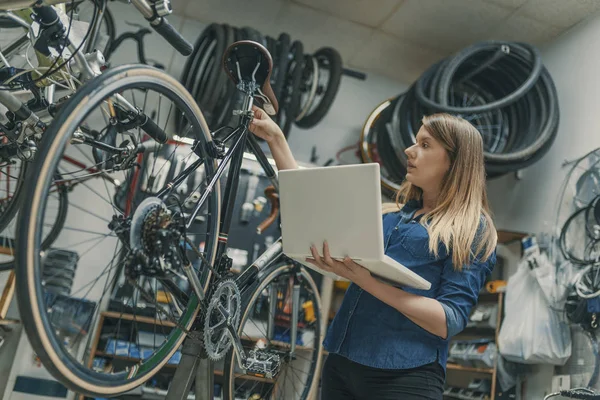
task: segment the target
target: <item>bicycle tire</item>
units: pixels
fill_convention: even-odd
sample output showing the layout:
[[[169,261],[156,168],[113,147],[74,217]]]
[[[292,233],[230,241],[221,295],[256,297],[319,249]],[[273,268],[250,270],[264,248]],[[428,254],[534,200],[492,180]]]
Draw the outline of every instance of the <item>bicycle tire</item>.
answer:
[[[436,110],[453,113],[468,113],[488,111],[506,106],[514,102],[527,93],[537,81],[540,75],[542,67],[541,57],[538,50],[534,47],[530,45],[522,43],[516,45],[510,42],[492,41],[475,44],[464,49],[448,61],[440,77],[440,85],[437,91],[438,101],[433,100],[424,95],[423,87],[417,80],[416,89],[416,94],[419,101],[423,104]],[[452,78],[461,63],[478,52],[492,50],[503,45],[512,46],[514,50],[520,51],[520,45],[526,49],[530,54],[533,59],[533,65],[531,73],[524,83],[512,93],[505,97],[488,104],[474,107],[453,107],[447,105],[447,95]]]
[[[320,49],[315,52],[314,57],[324,59],[328,63],[329,75],[327,87],[323,96],[313,112],[296,121],[296,126],[306,129],[313,127],[321,121],[329,111],[336,97],[338,92],[342,74],[342,60],[338,51],[333,48],[326,47]]]
[[[64,190],[60,190],[58,198],[58,212],[51,229],[42,242],[41,247],[42,250],[46,250],[53,244],[64,226],[66,220],[68,208],[68,193]],[[9,212],[14,213],[9,220],[7,215],[2,214],[2,218],[8,221],[0,231],[3,231],[16,215],[18,211],[18,203],[25,201],[20,198],[25,188],[21,187],[18,190],[19,194],[11,199],[10,208],[15,208]],[[0,262],[0,271],[6,271],[14,268],[14,258],[12,261]],[[11,244],[11,248],[15,249],[15,240],[8,240]],[[20,182],[25,182],[25,179]]]
[[[301,83],[302,73],[304,66],[303,44],[299,41],[294,41],[290,50],[293,55],[293,62],[289,64],[285,86],[287,94],[282,100],[284,104],[283,110],[284,118],[284,123],[280,124],[285,137],[288,139],[294,118],[294,116],[299,112],[300,104],[300,96],[301,94],[299,88]]]
[[[196,40],[194,44],[194,49],[191,55],[187,57],[180,79],[179,79],[186,89],[190,90],[190,80],[193,75],[191,75],[193,70],[195,70],[195,66],[198,53],[208,33],[216,24],[211,24],[203,30]]]
[[[57,217],[55,222],[50,231],[44,240],[41,246],[43,250],[48,249],[54,242],[57,238],[61,231],[64,226],[67,217],[68,207],[68,191],[64,188],[58,188],[59,198],[59,209]]]
[[[215,107],[216,119],[214,123],[217,127],[227,126],[232,115],[232,102],[237,90],[236,86],[233,83],[225,74],[222,74],[225,79],[223,84],[222,93]],[[231,26],[226,26],[226,48],[238,40],[238,36],[237,29]]]
[[[218,46],[215,50],[216,61],[213,65],[213,72],[209,79],[214,79],[215,83],[212,93],[202,105],[202,109],[210,129],[214,130],[217,126],[221,126],[218,123],[221,118],[221,114],[219,104],[225,97],[227,85],[230,81],[229,77],[223,72],[221,61],[224,54],[228,46],[234,42],[234,35],[233,28],[226,24],[222,24],[223,34],[223,42],[217,45]]]
[[[20,267],[16,269],[17,298],[21,318],[32,347],[48,371],[58,380],[73,391],[94,397],[115,396],[135,388],[149,379],[163,367],[180,346],[185,337],[182,326],[187,330],[191,329],[199,310],[199,302],[195,295],[191,296],[179,322],[153,355],[139,364],[137,368],[109,376],[84,367],[75,360],[56,337],[48,318],[40,279],[41,271],[37,233],[41,223],[37,217],[42,213],[46,195],[52,184],[51,172],[56,168],[61,158],[59,152],[66,148],[71,136],[71,131],[75,130],[90,111],[112,93],[126,90],[130,87],[149,87],[164,92],[170,91],[178,105],[194,117],[192,133],[201,142],[207,143],[211,137],[201,112],[193,98],[177,80],[164,72],[153,67],[138,65],[123,65],[109,70],[82,86],[61,109],[43,137],[39,148],[44,157],[36,157],[31,170],[38,178],[26,188],[25,197],[29,201],[27,211],[19,214],[17,260]],[[210,195],[214,197],[213,207],[216,217],[206,242],[206,256],[210,264],[214,263],[220,216],[220,187],[218,184]],[[208,159],[204,165],[211,174],[217,167],[217,161]],[[211,275],[208,271],[204,284],[203,290],[206,290]]]
[[[312,108],[314,100],[316,97],[318,87],[319,73],[318,64],[315,58],[307,54],[305,57],[305,66],[302,77],[303,81],[301,87],[302,93],[308,93],[302,104],[299,112],[294,121],[300,121]]]
[[[179,80],[184,86],[194,97],[197,103],[199,99],[194,95],[194,88],[196,84],[194,81],[201,58],[199,54],[206,45],[206,43],[209,39],[209,33],[211,29],[213,29],[216,24],[211,24],[201,32],[194,44],[194,48],[191,55],[187,57],[182,73]],[[184,123],[183,117],[179,116],[175,121],[176,130],[179,131]]]
[[[291,271],[297,268],[294,261],[283,260],[267,268],[259,274],[258,283],[254,285],[253,290],[245,292],[246,298],[244,302],[242,314],[238,330],[238,334],[242,336],[244,323],[248,320],[256,300],[266,287],[278,277]],[[300,267],[300,274],[308,284],[312,290],[317,304],[313,304],[313,307],[316,319],[316,332],[314,344],[316,358],[311,365],[309,380],[305,386],[300,398],[302,400],[306,399],[310,393],[312,384],[316,377],[315,372],[322,356],[321,348],[322,344],[320,329],[322,315],[320,311],[321,309],[321,302],[318,288],[311,275],[306,268]],[[233,350],[230,350],[225,357],[224,364],[224,373],[223,400],[233,400],[236,398],[234,385],[235,379],[235,366],[237,363],[235,359]]]
[[[263,37],[259,31],[253,28],[247,26],[242,28],[243,33],[244,32],[247,39],[258,43],[264,46],[265,46],[264,38]]]
[[[17,213],[19,209],[19,204],[23,202],[21,200],[23,193],[24,187],[24,183],[27,178],[27,171],[29,167],[29,163],[24,161],[21,164],[21,168],[19,171],[17,186],[13,195],[7,207],[5,212],[0,215],[0,232],[4,231],[4,230],[13,219]]]
[[[273,64],[273,70],[272,72],[275,76],[275,83],[272,87],[274,95],[278,100],[282,98],[284,86],[288,69],[288,65],[290,61],[289,55],[291,46],[291,40],[290,35],[286,33],[281,33],[276,43],[277,50]],[[279,115],[275,115],[275,122],[279,123]]]
[[[374,126],[381,115],[391,104],[394,99],[388,99],[379,104],[369,115],[365,122],[361,131],[360,142],[360,156],[363,163],[375,163],[382,164],[381,158],[377,156],[377,148],[376,144],[377,138],[376,132]],[[382,193],[388,197],[392,198],[399,189],[399,185],[395,183],[382,171],[380,178]]]
[[[198,104],[202,107],[202,97],[203,93],[201,90],[204,76],[207,72],[208,66],[208,62],[204,53],[212,50],[211,45],[218,33],[217,32],[223,28],[218,24],[214,23],[206,27],[198,37],[194,45],[194,49],[191,54],[186,60],[181,76],[179,80],[192,95]],[[175,121],[175,126],[178,131],[185,122],[181,115]]]
[[[550,105],[548,109],[550,113],[547,117],[542,120],[544,124],[541,131],[534,142],[528,145],[526,148],[512,152],[508,154],[486,154],[487,161],[492,163],[496,161],[501,162],[506,171],[514,171],[530,165],[537,161],[545,155],[555,140],[558,130],[560,119],[560,112],[558,106],[557,94],[556,89],[550,76],[546,69],[544,68],[540,79],[546,83],[543,85],[536,85],[538,91],[544,88],[549,89],[547,93],[540,93],[539,98],[541,102],[544,96],[548,96],[548,101]]]
[[[207,107],[212,111],[214,104],[213,99],[218,88],[218,84],[222,82],[222,78],[225,78],[222,68],[221,61],[226,48],[226,30],[224,26],[218,25],[214,29],[216,45],[212,55],[214,59],[212,64],[209,62],[208,66],[209,70],[207,74],[207,85],[202,91],[200,105],[203,109]]]
[[[383,165],[387,172],[388,178],[399,185],[403,181],[406,174],[406,168],[398,157],[391,141],[390,134],[388,130],[388,126],[391,114],[394,110],[394,102],[391,102],[390,105],[383,110],[377,120],[373,125],[373,129],[375,130],[377,149]],[[400,97],[394,101],[399,101],[403,100]]]

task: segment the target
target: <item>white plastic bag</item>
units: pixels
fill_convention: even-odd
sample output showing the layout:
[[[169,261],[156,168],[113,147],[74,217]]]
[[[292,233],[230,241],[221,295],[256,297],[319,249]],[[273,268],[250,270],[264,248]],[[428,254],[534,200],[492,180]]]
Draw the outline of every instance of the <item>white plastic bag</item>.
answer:
[[[554,267],[547,257],[537,250],[526,255],[520,262],[517,272],[508,279],[505,302],[505,317],[502,323],[498,339],[500,353],[508,360],[515,362],[527,364],[543,364],[563,365],[571,355],[571,341],[569,324],[561,310],[563,307],[560,303],[563,296],[560,289],[555,288]]]

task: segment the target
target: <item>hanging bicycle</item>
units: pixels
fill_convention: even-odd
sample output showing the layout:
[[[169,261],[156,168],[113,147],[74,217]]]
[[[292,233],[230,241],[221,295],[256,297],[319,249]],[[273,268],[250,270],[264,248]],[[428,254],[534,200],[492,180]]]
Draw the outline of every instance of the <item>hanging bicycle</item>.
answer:
[[[278,106],[269,83],[272,61],[269,52],[258,43],[245,41],[232,44],[223,57],[225,70],[243,96],[243,108],[234,111],[241,116],[239,126],[229,129],[222,141],[214,140],[193,97],[172,77],[153,67],[131,65],[112,68],[82,86],[61,108],[40,139],[39,155],[29,167],[33,179],[25,189],[26,203],[18,221],[17,262],[18,305],[29,340],[47,369],[70,389],[90,395],[113,396],[135,388],[157,373],[171,358],[186,337],[203,340],[208,356],[214,359],[225,357],[224,398],[233,400],[240,391],[250,389],[266,398],[305,399],[309,395],[321,355],[321,321],[319,292],[310,274],[301,266],[284,258],[280,239],[271,246],[238,277],[230,271],[232,261],[227,255],[227,241],[244,151],[249,147],[277,191],[276,173],[248,128],[253,117],[252,106],[255,102],[276,112]],[[40,277],[43,270],[42,228],[52,192],[69,185],[69,198],[86,199],[87,207],[71,210],[54,244],[79,253],[74,296],[97,305],[84,324],[75,346],[62,342],[46,301],[47,292]],[[113,355],[111,369],[94,369],[95,362],[87,353],[101,312],[109,309],[117,321],[111,332],[100,335],[101,343],[125,341],[138,347],[154,342],[147,355],[117,363]],[[98,172],[73,165],[68,161],[75,153],[89,161]],[[130,290],[123,301],[116,305],[109,298],[113,288]],[[259,226],[261,230],[274,221],[275,214]],[[142,329],[143,322],[153,321],[152,328]],[[175,120],[185,121],[178,129]],[[157,110],[154,117],[146,109]],[[304,311],[309,303],[311,312]]]

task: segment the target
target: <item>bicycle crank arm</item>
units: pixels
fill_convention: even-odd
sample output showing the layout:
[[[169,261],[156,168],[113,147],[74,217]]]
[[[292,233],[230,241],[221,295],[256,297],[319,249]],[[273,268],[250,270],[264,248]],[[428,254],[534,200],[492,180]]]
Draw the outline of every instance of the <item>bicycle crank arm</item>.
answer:
[[[247,357],[243,349],[239,336],[232,325],[228,323],[227,326],[227,332],[233,344],[234,350],[235,351],[240,369],[246,373],[246,365]]]

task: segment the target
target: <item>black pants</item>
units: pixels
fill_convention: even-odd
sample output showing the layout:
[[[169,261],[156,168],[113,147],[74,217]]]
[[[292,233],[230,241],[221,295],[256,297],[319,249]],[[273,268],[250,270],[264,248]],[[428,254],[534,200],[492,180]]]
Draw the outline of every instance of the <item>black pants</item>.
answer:
[[[443,369],[438,362],[411,369],[401,370],[389,370],[373,368],[359,364],[337,354],[329,354],[324,365],[321,382],[322,386],[321,400],[415,400],[419,399],[438,400],[443,399],[444,373]]]

